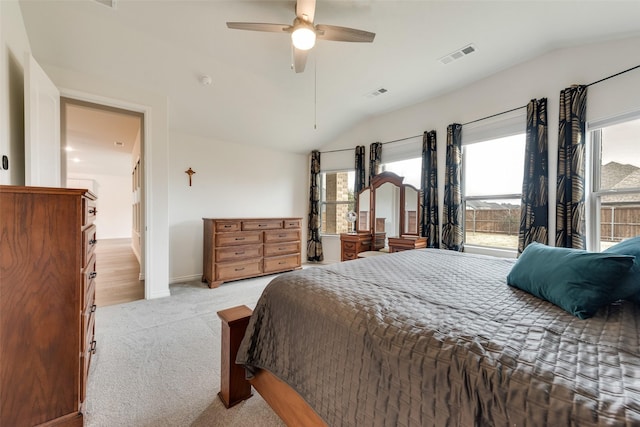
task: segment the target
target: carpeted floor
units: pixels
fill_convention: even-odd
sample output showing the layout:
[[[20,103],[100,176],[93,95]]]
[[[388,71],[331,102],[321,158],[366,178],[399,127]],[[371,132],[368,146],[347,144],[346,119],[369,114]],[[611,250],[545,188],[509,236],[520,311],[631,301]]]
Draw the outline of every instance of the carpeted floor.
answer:
[[[91,363],[85,411],[85,427],[133,426],[140,427],[181,426],[285,426],[256,392],[253,397],[231,409],[226,410],[218,397],[220,372],[220,323],[216,311],[244,303],[253,309],[262,290],[274,276],[267,277],[227,283],[216,289],[210,289],[198,281],[171,286],[171,297],[147,301],[143,300],[119,305],[98,308],[96,314],[96,329],[97,351]]]

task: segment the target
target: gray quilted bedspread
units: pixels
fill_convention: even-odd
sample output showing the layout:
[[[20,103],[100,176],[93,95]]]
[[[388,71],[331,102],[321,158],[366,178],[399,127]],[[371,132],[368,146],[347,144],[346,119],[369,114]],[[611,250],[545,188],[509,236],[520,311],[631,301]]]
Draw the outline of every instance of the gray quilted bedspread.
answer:
[[[321,267],[315,267],[280,275],[266,288],[254,312],[236,361],[251,368],[266,368],[294,388],[330,426],[640,426],[640,308],[629,302],[615,303],[600,310],[592,319],[581,320],[548,303],[506,284],[506,277],[515,260],[429,249],[404,252]]]

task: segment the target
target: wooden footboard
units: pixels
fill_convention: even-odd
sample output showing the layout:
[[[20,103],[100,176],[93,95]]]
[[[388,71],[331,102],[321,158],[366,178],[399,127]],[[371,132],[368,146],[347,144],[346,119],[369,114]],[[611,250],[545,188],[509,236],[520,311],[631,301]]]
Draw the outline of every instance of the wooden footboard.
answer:
[[[238,374],[238,369],[244,373],[243,367],[235,364],[236,354],[247,327],[252,310],[245,306],[239,306],[220,311],[218,315],[222,321],[222,333],[221,390],[218,395],[228,409],[251,396],[250,383],[276,413],[288,426],[321,427],[328,426],[297,392],[287,384],[268,371],[260,370],[248,383],[243,375]]]

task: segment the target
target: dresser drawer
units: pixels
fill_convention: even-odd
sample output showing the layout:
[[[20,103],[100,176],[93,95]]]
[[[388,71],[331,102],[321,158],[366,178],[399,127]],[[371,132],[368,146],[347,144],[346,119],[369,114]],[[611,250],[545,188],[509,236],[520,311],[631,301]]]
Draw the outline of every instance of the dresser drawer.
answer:
[[[343,242],[342,245],[343,245],[343,249],[345,252],[350,251],[356,252],[357,243],[355,242]]]
[[[295,241],[295,242],[270,243],[264,245],[264,256],[266,257],[297,253],[301,252],[300,251],[300,242]]]
[[[216,235],[216,246],[228,246],[239,245],[258,244],[262,243],[262,232],[239,232],[237,233],[224,233]]]
[[[358,255],[356,252],[349,252],[345,251],[343,254],[343,260],[352,260],[357,259]]]
[[[284,228],[286,229],[297,228],[301,228],[301,220],[299,219],[289,219],[284,221]]]
[[[86,266],[93,253],[97,242],[96,235],[96,225],[92,225],[85,229],[82,233],[83,237],[82,260],[82,265]]]
[[[288,229],[282,230],[274,230],[268,231],[264,233],[264,242],[267,243],[277,242],[294,241],[300,240],[300,230]]]
[[[84,352],[88,350],[90,346],[93,339],[93,334],[95,319],[95,314],[96,306],[94,303],[94,299],[92,298],[89,305],[82,315],[83,323],[83,328],[81,332],[81,336],[83,345],[82,352]]]
[[[216,269],[216,275],[215,280],[223,281],[237,279],[250,276],[258,275],[262,273],[262,263],[260,258],[240,263],[225,263],[217,264]]]
[[[255,245],[249,245],[235,246],[220,248],[215,249],[215,262],[221,262],[239,260],[251,258],[261,257],[263,254],[263,246],[259,244]]]
[[[290,270],[295,268],[300,267],[300,254],[295,254],[289,255],[267,258],[264,259],[264,272],[268,273],[286,270]]]
[[[96,257],[94,253],[91,258],[85,267],[82,272],[82,306],[83,310],[88,307],[90,302],[89,299],[94,297],[95,289],[95,277],[97,276],[96,267]]]
[[[236,221],[232,220],[234,221],[215,221],[215,225],[214,228],[216,232],[234,232],[241,231],[241,221]]]
[[[283,229],[283,220],[252,220],[248,221],[246,220],[242,222],[242,229],[249,231],[260,230],[264,230]]]
[[[96,201],[85,198],[82,198],[82,225],[85,226],[94,222],[97,214]]]

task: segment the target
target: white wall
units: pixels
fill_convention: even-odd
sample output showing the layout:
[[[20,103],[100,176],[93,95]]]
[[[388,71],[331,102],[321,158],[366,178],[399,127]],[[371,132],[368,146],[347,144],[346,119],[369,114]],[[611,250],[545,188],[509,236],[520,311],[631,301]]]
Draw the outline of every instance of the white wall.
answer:
[[[573,84],[586,84],[638,65],[638,56],[630,53],[640,51],[640,36],[627,39],[558,50],[493,75],[480,81],[443,96],[406,108],[366,120],[334,140],[324,145],[321,150],[348,148],[377,141],[388,141],[420,134],[427,130],[436,129],[438,142],[438,157],[439,203],[442,208],[443,194],[446,134],[447,125],[455,122],[464,123],[524,105],[532,98],[548,97],[549,167],[550,236],[555,236],[555,188],[557,164],[557,140],[560,91]],[[588,88],[587,109],[587,120],[595,120],[633,110],[640,110],[640,70],[635,70],[624,75]],[[337,246],[334,237],[325,238],[325,258],[338,260],[341,254],[332,252]],[[447,66],[472,66],[473,57],[469,57]],[[341,153],[352,158],[353,151]],[[384,162],[384,146],[382,156]]]
[[[73,184],[79,180],[89,180],[93,181],[93,186],[92,190],[98,198],[96,205],[98,212],[95,222],[97,229],[97,236],[99,240],[122,238],[132,238],[132,207],[131,178],[130,174],[122,175],[87,174],[73,173],[68,176],[67,183],[69,188],[78,188],[78,186]],[[79,188],[86,188],[83,185]]]
[[[171,133],[169,148],[170,163],[167,172],[169,179],[170,274],[172,283],[202,277],[203,229],[202,218],[267,217],[301,217],[303,221],[302,244],[303,249],[302,260],[306,259],[306,219],[308,187],[307,168],[308,156],[275,151],[253,146],[233,144],[181,133]],[[192,178],[193,186],[189,186],[186,171],[190,166],[196,172]]]
[[[30,51],[30,47],[19,4],[16,0],[1,0],[0,5],[0,156],[7,155],[9,159],[9,170],[0,170],[0,184],[23,185],[25,181],[24,144],[24,53]]]

